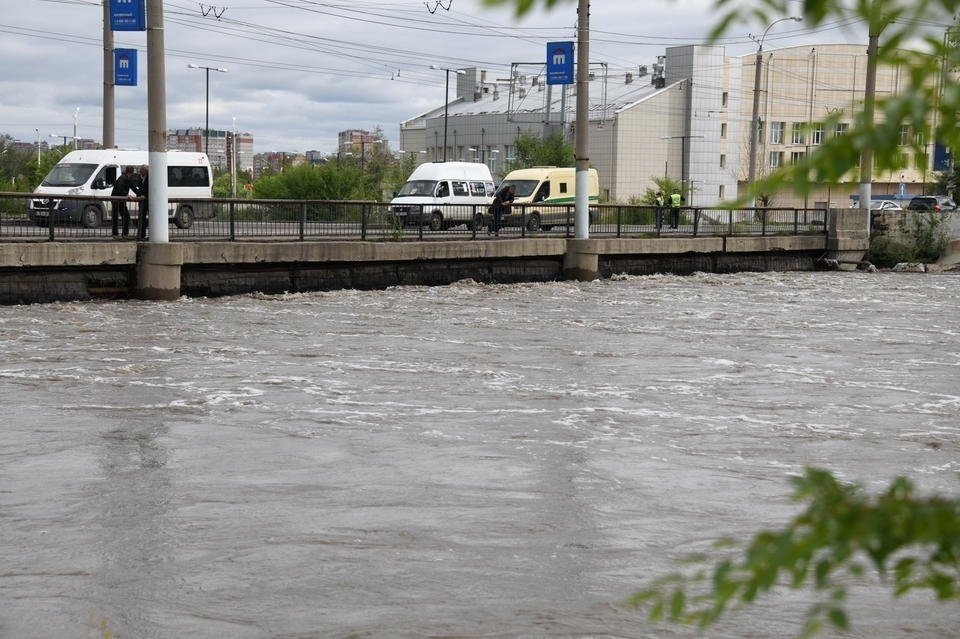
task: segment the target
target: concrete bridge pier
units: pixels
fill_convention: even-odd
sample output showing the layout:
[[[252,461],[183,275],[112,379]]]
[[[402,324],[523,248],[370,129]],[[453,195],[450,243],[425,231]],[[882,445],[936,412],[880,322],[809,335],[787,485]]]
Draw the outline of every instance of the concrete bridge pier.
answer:
[[[567,239],[566,250],[563,260],[563,279],[586,282],[597,279],[599,270],[599,250],[595,241],[587,239]]]
[[[137,252],[135,297],[143,300],[164,301],[170,301],[178,299],[181,294],[181,270],[184,260],[183,245],[178,243],[139,243]]]
[[[826,258],[836,260],[840,270],[849,271],[855,270],[863,258],[869,248],[869,212],[856,208],[851,209],[832,209],[828,217],[827,251]]]

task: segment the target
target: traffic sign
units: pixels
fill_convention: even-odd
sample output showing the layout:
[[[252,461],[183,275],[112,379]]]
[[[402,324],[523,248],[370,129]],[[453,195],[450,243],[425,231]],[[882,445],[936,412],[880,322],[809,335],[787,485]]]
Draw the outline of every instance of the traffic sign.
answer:
[[[110,0],[110,26],[113,31],[146,31],[146,13],[145,0]]]
[[[137,49],[114,49],[114,84],[117,86],[137,86]]]
[[[547,42],[546,66],[547,72],[547,84],[570,84],[574,83],[574,66],[573,41],[566,41],[564,42]]]

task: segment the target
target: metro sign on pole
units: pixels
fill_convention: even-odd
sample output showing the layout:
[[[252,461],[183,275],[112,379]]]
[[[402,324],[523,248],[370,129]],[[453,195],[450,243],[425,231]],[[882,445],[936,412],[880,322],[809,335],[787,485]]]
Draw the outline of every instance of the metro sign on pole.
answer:
[[[547,42],[546,66],[547,72],[547,84],[574,84],[574,54],[573,49],[574,43],[571,41],[563,42]]]
[[[114,84],[117,86],[137,86],[137,49],[114,49]]]
[[[146,31],[146,15],[145,0],[110,0],[110,20],[111,30],[116,31]]]

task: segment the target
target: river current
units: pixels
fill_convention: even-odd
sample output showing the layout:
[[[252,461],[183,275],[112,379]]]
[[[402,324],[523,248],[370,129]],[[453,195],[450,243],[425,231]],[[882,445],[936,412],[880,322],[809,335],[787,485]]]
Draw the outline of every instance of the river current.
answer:
[[[710,552],[714,540],[782,526],[800,507],[790,500],[789,478],[813,464],[878,492],[896,475],[908,475],[923,492],[960,496],[960,278],[957,274],[763,273],[756,274],[632,277],[604,281],[500,286],[464,282],[445,287],[180,300],[166,304],[129,301],[0,307],[0,637],[7,639],[166,638],[610,637],[665,638],[698,636],[693,628],[646,622],[645,613],[623,605],[625,598],[693,552]],[[849,638],[946,638],[960,635],[960,605],[937,603],[925,592],[894,601],[889,586],[870,574],[851,586]],[[813,595],[781,590],[731,614],[702,636],[776,638],[797,634]]]

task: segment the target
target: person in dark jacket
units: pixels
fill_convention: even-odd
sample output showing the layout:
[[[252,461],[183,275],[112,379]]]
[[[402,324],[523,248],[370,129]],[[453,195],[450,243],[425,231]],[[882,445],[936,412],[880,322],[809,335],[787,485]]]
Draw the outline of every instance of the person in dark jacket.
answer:
[[[139,167],[139,181],[136,191],[140,198],[137,231],[137,237],[142,240],[146,238],[149,207],[149,168],[146,164]]]
[[[133,166],[127,166],[124,170],[123,174],[119,176],[115,183],[111,192],[111,196],[128,198],[132,189],[135,194],[138,181],[135,176]],[[121,215],[123,220],[123,236],[129,236],[130,217],[126,201],[114,201],[112,204],[112,236],[118,237],[118,225]]]
[[[501,226],[503,215],[507,213],[511,208],[515,198],[516,186],[511,184],[507,187],[502,189],[496,194],[492,207],[492,216],[488,228],[488,234],[494,234],[499,235],[499,231]]]

